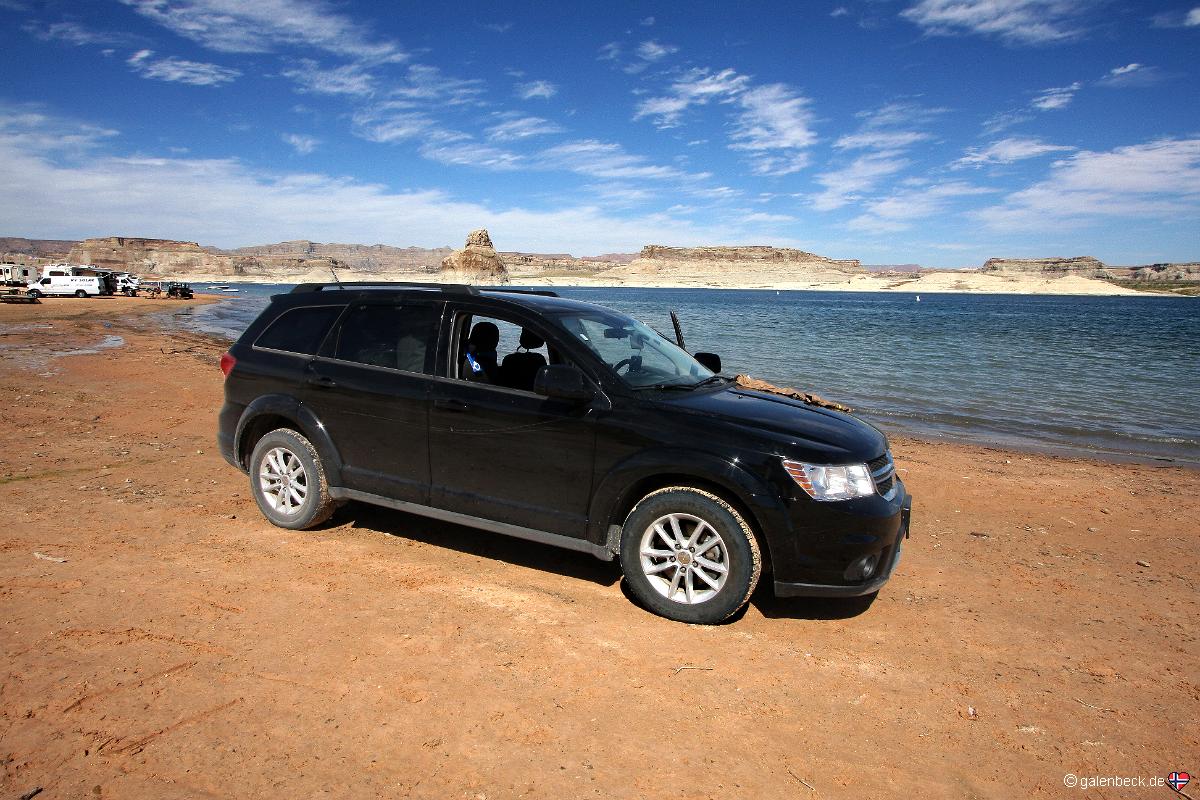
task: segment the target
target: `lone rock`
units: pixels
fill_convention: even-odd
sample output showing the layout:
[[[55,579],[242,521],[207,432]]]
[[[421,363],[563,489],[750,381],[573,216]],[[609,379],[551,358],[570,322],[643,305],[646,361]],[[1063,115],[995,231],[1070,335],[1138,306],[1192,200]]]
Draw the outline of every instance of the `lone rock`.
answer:
[[[509,282],[508,272],[503,261],[496,251],[486,229],[478,229],[469,232],[464,249],[454,251],[442,260],[440,272],[443,279],[452,282],[459,282],[493,284],[505,284]]]

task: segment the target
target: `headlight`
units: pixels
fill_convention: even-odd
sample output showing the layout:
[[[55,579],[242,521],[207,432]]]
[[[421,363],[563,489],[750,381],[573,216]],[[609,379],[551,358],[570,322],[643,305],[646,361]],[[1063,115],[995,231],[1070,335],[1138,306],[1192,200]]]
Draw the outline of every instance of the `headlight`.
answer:
[[[839,466],[814,465],[788,460],[783,460],[784,467],[797,484],[812,498],[819,501],[838,501],[873,495],[877,490],[866,464],[859,464]]]

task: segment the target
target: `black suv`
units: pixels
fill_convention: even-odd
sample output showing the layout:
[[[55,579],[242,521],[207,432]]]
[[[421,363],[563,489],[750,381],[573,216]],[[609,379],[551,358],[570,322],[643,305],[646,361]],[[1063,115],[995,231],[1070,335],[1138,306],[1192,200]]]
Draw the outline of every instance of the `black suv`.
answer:
[[[303,284],[273,300],[220,361],[227,380],[217,439],[226,461],[250,475],[253,496],[265,517],[278,526],[300,530],[321,524],[345,500],[358,500],[619,560],[632,593],[650,610],[675,620],[708,624],[728,618],[746,603],[764,570],[770,570],[776,595],[856,596],[875,592],[887,581],[900,555],[911,505],[881,432],[851,415],[772,394],[741,389],[720,374],[716,355],[696,357],[637,320],[598,306],[539,292],[421,284]]]

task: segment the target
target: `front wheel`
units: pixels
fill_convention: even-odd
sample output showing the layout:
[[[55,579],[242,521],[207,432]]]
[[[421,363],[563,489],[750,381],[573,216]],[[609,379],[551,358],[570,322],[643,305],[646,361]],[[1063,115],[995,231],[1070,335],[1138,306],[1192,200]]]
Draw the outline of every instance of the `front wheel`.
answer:
[[[74,293],[76,298],[84,299],[88,296],[86,290],[78,290]]]
[[[292,429],[281,428],[272,431],[261,438],[255,446],[249,463],[252,495],[264,516],[276,526],[296,530],[311,528],[327,520],[337,505],[329,494],[329,489],[321,459],[315,448],[307,438]]]
[[[745,606],[761,575],[762,559],[756,536],[744,518],[731,504],[714,494],[697,488],[680,486],[661,489],[646,496],[633,508],[623,526],[620,557],[624,574],[633,595],[651,611],[672,620],[709,625],[723,621]]]
[[[31,289],[27,291],[27,296],[31,297],[35,299],[39,299],[43,294],[37,289]]]

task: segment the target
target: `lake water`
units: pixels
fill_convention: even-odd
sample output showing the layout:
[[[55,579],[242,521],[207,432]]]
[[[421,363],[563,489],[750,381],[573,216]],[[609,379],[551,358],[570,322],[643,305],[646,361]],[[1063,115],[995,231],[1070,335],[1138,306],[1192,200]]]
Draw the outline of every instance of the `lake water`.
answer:
[[[673,337],[668,311],[678,312],[689,350],[720,353],[725,374],[743,373],[843,402],[886,431],[1045,451],[1081,452],[1121,457],[1170,459],[1200,464],[1200,300],[1157,297],[1089,297],[925,294],[918,303],[912,294],[683,289],[560,288],[559,295],[596,303],[633,315]],[[292,287],[239,284],[241,292],[227,301],[174,314],[188,328],[235,338],[266,304],[268,297]]]

